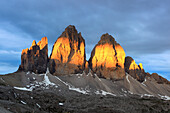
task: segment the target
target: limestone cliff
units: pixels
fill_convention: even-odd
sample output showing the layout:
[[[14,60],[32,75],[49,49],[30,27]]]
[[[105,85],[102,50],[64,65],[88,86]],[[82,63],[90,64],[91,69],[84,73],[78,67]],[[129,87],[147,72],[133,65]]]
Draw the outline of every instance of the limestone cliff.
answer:
[[[28,48],[22,50],[21,59],[21,64],[19,68],[20,72],[21,70],[24,71],[28,71],[40,74],[41,73],[45,73],[47,68],[48,58],[48,42],[47,37],[43,37],[38,43],[37,45],[35,39],[32,43],[32,45],[29,50]]]
[[[50,56],[50,60],[49,64],[50,68],[50,72],[55,75],[64,75],[68,74],[81,73],[85,68],[86,59],[85,50],[85,41],[81,35],[81,33],[78,33],[75,27],[76,26],[69,25],[62,34],[57,40],[53,46],[52,52]]]
[[[101,36],[101,40],[98,43],[94,48],[91,53],[91,56],[89,60],[89,65],[92,71],[98,75],[99,77],[103,77],[109,79],[123,79],[123,78],[125,75],[124,67],[125,53],[123,49],[115,40],[112,36],[107,33]]]

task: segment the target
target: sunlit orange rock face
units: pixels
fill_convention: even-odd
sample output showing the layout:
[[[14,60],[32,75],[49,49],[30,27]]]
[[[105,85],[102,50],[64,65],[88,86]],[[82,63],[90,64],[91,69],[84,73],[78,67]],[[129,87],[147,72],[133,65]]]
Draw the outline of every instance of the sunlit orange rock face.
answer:
[[[52,52],[50,56],[50,63],[49,61],[50,67],[50,72],[54,75],[63,75],[79,73],[83,72],[83,71],[85,68],[86,59],[85,50],[85,41],[81,35],[81,33],[78,33],[75,27],[76,26],[69,25],[62,34],[57,40],[53,46],[53,48]]]
[[[86,61],[85,66],[85,70],[84,70],[87,75],[89,72],[89,65],[88,61]]]
[[[48,58],[48,42],[47,37],[43,37],[38,43],[37,45],[35,39],[32,43],[32,45],[29,50],[27,47],[27,49],[23,49],[22,51],[21,58],[21,64],[19,68],[19,70],[26,71],[28,71],[40,74],[41,73],[45,73],[47,68]]]
[[[91,56],[89,60],[89,65],[92,71],[98,75],[99,77],[103,77],[109,79],[123,79],[123,78],[125,75],[124,67],[125,53],[123,49],[115,40],[112,36],[107,33],[101,36],[101,40],[98,43],[94,48],[92,52],[91,51]]]
[[[129,56],[128,55],[125,59],[125,65],[124,63],[125,71],[126,72],[129,74],[134,78],[141,82],[143,82],[145,78],[146,75],[144,70],[143,67],[142,63],[139,63],[139,65],[137,65],[134,59]]]

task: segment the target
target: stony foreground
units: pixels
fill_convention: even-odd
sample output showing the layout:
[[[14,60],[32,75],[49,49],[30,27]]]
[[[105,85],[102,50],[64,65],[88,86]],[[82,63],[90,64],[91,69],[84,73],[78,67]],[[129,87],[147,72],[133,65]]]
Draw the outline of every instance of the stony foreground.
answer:
[[[124,80],[118,81],[114,81],[103,79],[89,73],[88,75],[84,74],[80,74],[65,76],[54,76],[47,72],[46,74],[39,74],[20,72],[0,76],[0,113],[47,113],[169,113],[170,111],[170,97],[169,85],[163,84],[158,84],[153,80],[148,78],[145,82],[141,83],[134,79],[127,74]]]
[[[54,88],[52,87],[49,89],[44,89],[44,90],[37,88],[39,89],[34,90],[31,92],[25,91],[21,91],[8,86],[0,86],[0,112],[3,113],[41,113],[93,113],[169,113],[170,111],[170,101],[167,101],[163,100],[153,97],[147,97],[141,98],[135,95],[126,97],[120,97],[108,95],[105,96],[101,95],[87,95],[72,91],[72,93],[68,93],[71,95],[63,95],[60,93],[61,89]]]

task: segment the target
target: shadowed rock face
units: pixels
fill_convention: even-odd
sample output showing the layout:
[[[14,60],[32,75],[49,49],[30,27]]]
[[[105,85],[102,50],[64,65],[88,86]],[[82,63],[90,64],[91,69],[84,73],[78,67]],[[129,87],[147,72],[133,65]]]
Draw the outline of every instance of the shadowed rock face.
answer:
[[[152,73],[152,74],[147,73],[147,77],[148,76],[152,78],[154,78],[155,81],[159,84],[165,84],[163,83],[167,84],[170,84],[170,82],[166,79],[156,73]]]
[[[38,74],[43,73],[45,73],[47,68],[48,58],[48,42],[47,37],[43,37],[38,43],[37,45],[35,39],[32,43],[32,45],[29,50],[28,48],[22,50],[21,59],[21,64],[19,68],[19,70],[26,71],[28,71],[33,72]]]
[[[50,63],[49,61],[50,73],[52,73],[54,75],[64,75],[68,74],[81,73],[85,68],[86,59],[85,50],[85,41],[81,35],[81,33],[78,33],[75,27],[76,26],[69,25],[62,34],[57,40],[53,46],[53,48],[52,52],[50,56]]]
[[[98,43],[94,48],[91,53],[91,56],[89,60],[89,65],[92,71],[92,72],[96,73],[99,77],[103,77],[109,79],[123,79],[124,75],[125,77],[124,65],[125,53],[123,49],[115,40],[112,36],[107,33],[101,36],[101,40]]]
[[[142,63],[141,62],[138,66],[135,62],[134,59],[129,56],[128,55],[125,59],[125,65],[124,63],[125,71],[126,72],[132,76],[134,78],[141,82],[143,82],[145,78],[146,74],[145,76],[145,71],[144,71]]]

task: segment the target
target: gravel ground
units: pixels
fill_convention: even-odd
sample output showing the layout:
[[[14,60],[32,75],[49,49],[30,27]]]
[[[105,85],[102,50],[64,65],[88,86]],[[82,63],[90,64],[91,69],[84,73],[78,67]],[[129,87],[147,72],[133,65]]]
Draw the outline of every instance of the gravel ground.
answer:
[[[136,95],[126,96],[121,97],[108,95],[104,96],[105,95],[94,95],[96,94],[90,95],[83,94],[73,91],[65,90],[58,88],[51,87],[48,89],[37,88],[31,92],[27,91],[21,91],[9,86],[0,86],[0,105],[1,113],[41,113],[94,113],[170,113],[170,101],[167,101],[159,99],[155,97],[146,97],[142,98]]]

